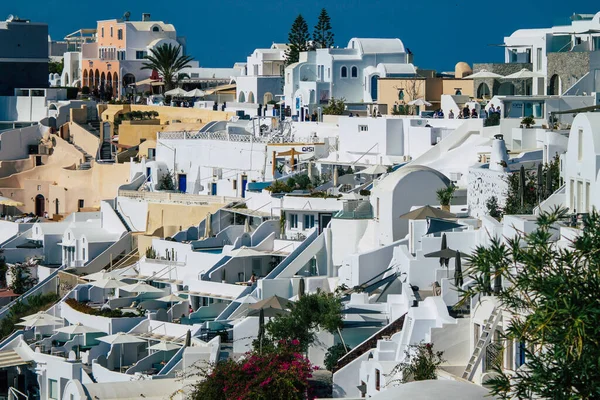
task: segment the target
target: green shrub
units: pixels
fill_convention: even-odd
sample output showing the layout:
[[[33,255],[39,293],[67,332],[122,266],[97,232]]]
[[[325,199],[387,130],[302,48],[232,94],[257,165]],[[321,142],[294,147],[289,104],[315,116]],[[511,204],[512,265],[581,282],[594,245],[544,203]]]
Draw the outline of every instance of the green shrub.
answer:
[[[330,347],[329,348],[326,353],[324,361],[325,368],[329,371],[333,371],[337,365],[339,359],[343,357],[347,353],[346,349],[342,343],[339,343],[335,345]],[[348,352],[352,349],[348,346]]]

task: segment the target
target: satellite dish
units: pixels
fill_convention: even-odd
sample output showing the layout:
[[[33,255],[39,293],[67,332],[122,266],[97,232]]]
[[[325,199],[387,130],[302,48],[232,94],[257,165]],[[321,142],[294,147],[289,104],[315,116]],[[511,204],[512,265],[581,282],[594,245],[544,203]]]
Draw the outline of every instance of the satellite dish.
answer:
[[[10,14],[11,15],[8,15],[7,21],[10,22],[11,22],[15,19],[14,15]]]
[[[123,15],[125,21],[129,21],[129,19],[131,14],[128,10],[126,13],[125,11],[124,17]]]

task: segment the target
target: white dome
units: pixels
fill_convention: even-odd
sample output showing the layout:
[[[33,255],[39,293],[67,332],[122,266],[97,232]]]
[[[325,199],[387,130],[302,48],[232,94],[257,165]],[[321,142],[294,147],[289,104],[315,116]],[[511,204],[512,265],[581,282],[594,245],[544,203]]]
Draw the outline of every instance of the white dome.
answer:
[[[493,400],[497,398],[490,396],[490,392],[486,389],[478,385],[462,382],[446,380],[427,380],[425,381],[412,382],[388,389],[383,392],[372,397],[373,400],[396,400],[400,399],[421,400],[441,399],[448,400]]]

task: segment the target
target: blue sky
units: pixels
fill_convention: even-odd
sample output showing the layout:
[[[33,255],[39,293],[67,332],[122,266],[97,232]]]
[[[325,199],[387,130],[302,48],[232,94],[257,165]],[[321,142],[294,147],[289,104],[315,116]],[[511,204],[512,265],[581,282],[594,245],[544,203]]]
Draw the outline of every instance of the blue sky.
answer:
[[[187,37],[188,51],[204,67],[231,67],[235,61],[243,61],[255,48],[268,47],[273,42],[286,42],[290,26],[299,12],[306,18],[311,32],[321,8],[325,6],[331,17],[337,45],[343,48],[351,37],[398,37],[414,52],[416,65],[423,69],[452,70],[457,61],[476,62],[503,61],[503,49],[489,45],[502,43],[505,36],[520,28],[545,27],[568,22],[568,17],[573,13],[594,13],[600,10],[600,4],[591,0],[565,1],[551,0],[545,1],[519,0],[448,1],[380,0],[305,0],[301,1],[279,0],[222,0],[179,2],[174,1],[106,0],[93,3],[88,0],[32,0],[26,1],[0,0],[0,19],[11,13],[36,22],[47,22],[53,39],[58,39],[82,27],[95,27],[95,20],[118,18],[126,11],[130,11],[133,19],[140,20],[142,12],[150,12],[153,18],[174,24],[179,35]]]

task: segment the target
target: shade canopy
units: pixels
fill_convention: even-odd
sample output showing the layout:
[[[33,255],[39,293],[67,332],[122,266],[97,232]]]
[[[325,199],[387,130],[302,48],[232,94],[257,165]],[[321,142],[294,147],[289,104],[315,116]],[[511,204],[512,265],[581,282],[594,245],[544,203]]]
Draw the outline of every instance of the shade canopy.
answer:
[[[458,228],[462,228],[466,226],[453,222],[442,219],[436,218],[427,218],[428,228],[426,234],[433,234],[447,231]]]
[[[503,76],[499,74],[488,71],[484,69],[482,69],[482,70],[478,72],[463,78],[461,79],[492,79],[503,78]]]
[[[185,97],[201,97],[205,96],[205,92],[197,88],[187,92],[186,93],[184,96]]]
[[[372,175],[379,175],[387,172],[387,167],[386,167],[382,165],[374,165],[362,170],[361,170],[355,173],[357,175],[361,174]]]
[[[176,295],[174,294],[170,294],[168,295],[155,300],[159,301],[172,303],[177,302],[185,301],[188,300],[184,298]]]
[[[249,317],[260,317],[262,311],[263,317],[264,319],[264,317],[271,318],[280,315],[289,314],[289,311],[287,310],[271,307],[265,307],[267,308],[262,308],[258,310],[249,310],[249,311],[247,315]]]
[[[431,106],[432,104],[421,98],[415,100],[413,100],[407,103],[408,105],[417,106]]]
[[[142,80],[135,83],[137,87],[138,86],[145,85],[157,86],[164,85],[164,81],[163,83],[162,81],[150,78],[149,78]]]
[[[123,332],[119,332],[116,334],[110,335],[97,338],[97,340],[113,345],[117,344],[140,343],[145,343],[146,340],[137,337]]]
[[[85,326],[80,324],[81,323],[76,323],[78,324],[75,324],[55,329],[56,332],[59,332],[73,335],[75,334],[98,333],[103,331],[90,327]]]
[[[18,206],[23,206],[24,204],[20,202],[6,197],[0,196],[0,205],[11,206],[20,207]]]
[[[103,270],[101,271],[90,274],[82,276],[83,279],[90,281],[92,281],[105,280],[113,276],[111,274]]]
[[[426,206],[413,210],[400,216],[399,218],[413,220],[423,220],[429,218],[456,218],[456,215],[438,208],[433,207],[427,204]]]
[[[450,259],[456,257],[458,253],[459,255],[463,257],[468,257],[468,255],[459,251],[448,248],[425,254],[424,257],[429,258],[439,258]]]
[[[523,69],[518,72],[509,75],[504,78],[507,79],[528,79],[533,78],[542,77],[545,75],[524,69]]]
[[[162,342],[162,341],[154,345],[148,347],[149,350],[162,351],[169,351],[178,349],[182,347],[183,346],[174,343],[166,342]]]
[[[123,290],[132,293],[161,293],[164,291],[163,290],[152,286],[144,282],[138,282],[133,284],[122,286],[121,285],[120,290]]]
[[[106,289],[114,289],[119,288],[125,286],[127,286],[127,284],[111,276],[104,279],[101,279],[96,281],[92,281],[91,284],[92,285],[99,288]]]
[[[41,319],[45,319],[53,321],[61,321],[63,320],[59,317],[54,316],[44,311],[40,311],[38,312],[21,318],[22,320]]]
[[[182,97],[186,95],[187,93],[186,91],[180,88],[175,88],[164,93],[164,94],[169,96],[173,96],[178,97],[176,96]]]
[[[243,246],[239,248],[230,252],[228,256],[235,257],[250,257],[263,256],[268,255],[264,253],[245,246]]]
[[[53,326],[61,323],[60,321],[50,320],[52,319],[38,318],[33,318],[14,324],[17,325],[27,327],[27,328],[36,327]]]
[[[262,308],[276,308],[281,310],[285,310],[291,301],[287,299],[277,296],[273,296],[266,299],[255,303],[250,305],[248,309],[258,310]]]
[[[244,296],[234,300],[234,302],[249,304],[254,304],[260,301],[255,297],[250,294]]]

